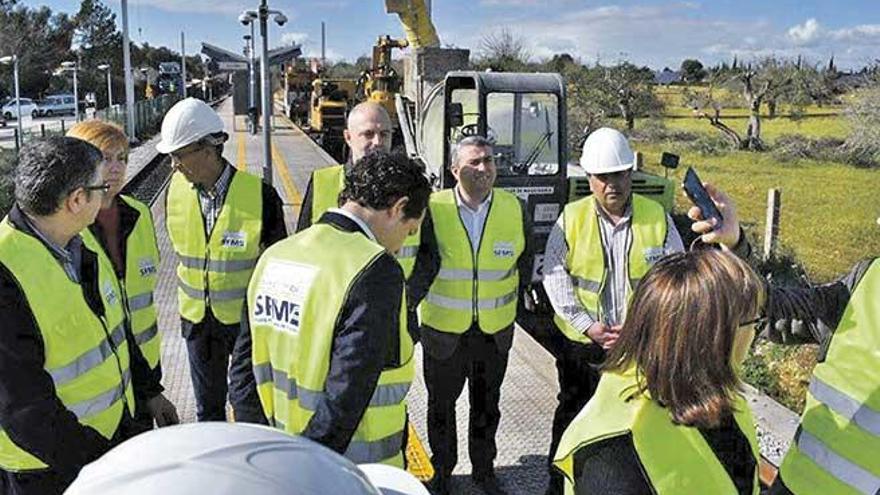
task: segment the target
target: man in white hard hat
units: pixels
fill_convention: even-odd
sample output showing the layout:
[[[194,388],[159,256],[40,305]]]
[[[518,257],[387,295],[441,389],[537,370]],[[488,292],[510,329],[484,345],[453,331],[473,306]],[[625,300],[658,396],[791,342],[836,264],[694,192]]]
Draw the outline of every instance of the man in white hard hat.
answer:
[[[634,288],[650,266],[665,255],[683,250],[681,238],[671,218],[659,203],[630,191],[635,157],[625,136],[614,129],[600,128],[592,133],[585,141],[580,163],[588,175],[592,195],[567,205],[549,235],[544,258],[544,286],[555,312],[554,322],[570,342],[557,361],[560,386],[559,403],[554,417],[550,453],[551,459],[565,428],[591,397],[599,380],[598,370],[589,365],[601,363],[605,353],[616,341]],[[562,477],[551,468],[551,486],[547,493],[562,493]]]
[[[157,150],[170,155],[174,171],[166,198],[166,224],[172,245],[178,256],[178,300],[183,336],[186,340],[199,421],[222,421],[226,420],[227,377],[232,351],[240,331],[242,308],[249,279],[260,253],[267,247],[287,236],[281,201],[276,191],[257,177],[236,169],[222,157],[223,146],[228,138],[222,121],[213,109],[201,100],[187,98],[174,105],[164,118]],[[253,402],[244,400],[233,389],[230,398],[237,421],[260,421],[263,413],[246,407]],[[233,372],[239,369],[233,361]]]

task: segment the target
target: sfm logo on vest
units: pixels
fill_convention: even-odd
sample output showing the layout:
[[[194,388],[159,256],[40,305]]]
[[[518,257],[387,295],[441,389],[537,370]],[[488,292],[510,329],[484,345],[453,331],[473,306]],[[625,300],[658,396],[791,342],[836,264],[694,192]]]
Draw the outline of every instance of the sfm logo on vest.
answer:
[[[512,242],[498,241],[493,244],[493,253],[496,257],[507,258],[513,258],[515,254],[514,243]]]
[[[258,285],[253,312],[253,318],[257,324],[266,324],[288,332],[298,333],[300,326],[302,308],[318,271],[316,267],[297,263],[281,261],[270,261],[262,271]]]
[[[224,248],[239,250],[244,250],[247,246],[247,234],[242,231],[226,231],[222,233],[221,244]]]
[[[153,276],[157,274],[156,265],[152,258],[142,258],[138,260],[139,273],[141,277]]]

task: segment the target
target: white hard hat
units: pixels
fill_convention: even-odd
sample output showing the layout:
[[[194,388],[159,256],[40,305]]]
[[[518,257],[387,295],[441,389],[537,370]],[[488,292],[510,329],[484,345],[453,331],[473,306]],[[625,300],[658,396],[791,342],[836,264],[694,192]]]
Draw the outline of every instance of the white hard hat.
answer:
[[[209,135],[224,131],[224,125],[222,120],[216,112],[202,100],[190,97],[182,100],[171,107],[164,117],[161,127],[161,139],[155,149],[161,153],[167,154],[193,143]]]
[[[591,133],[584,143],[580,163],[583,169],[589,174],[607,174],[632,169],[635,162],[635,157],[625,136],[618,131],[610,128],[600,128]]]
[[[193,494],[230,495],[248,494],[277,495],[335,494],[382,495],[357,466],[339,454],[312,441],[263,426],[235,423],[209,422],[173,426],[150,431],[126,441],[83,469],[65,495],[105,495],[114,494],[137,495],[189,495]]]
[[[430,495],[430,493],[420,481],[414,475],[395,467],[383,464],[360,464],[358,466],[365,474],[373,485],[384,495]]]

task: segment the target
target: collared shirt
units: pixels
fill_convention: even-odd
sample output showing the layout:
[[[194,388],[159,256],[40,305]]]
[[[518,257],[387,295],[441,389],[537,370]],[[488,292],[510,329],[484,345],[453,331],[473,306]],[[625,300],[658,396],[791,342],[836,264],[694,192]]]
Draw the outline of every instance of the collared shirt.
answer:
[[[234,170],[229,163],[224,161],[224,168],[212,188],[208,190],[200,187],[196,187],[198,194],[202,215],[204,220],[206,236],[210,236],[217,219],[223,206],[229,187]]]
[[[616,226],[600,207],[596,213],[599,221],[606,270],[606,282],[600,296],[601,312],[605,318],[605,325],[615,325],[622,324],[627,310],[628,282],[628,260],[632,239],[631,221],[632,217],[632,210],[630,205]],[[561,214],[549,236],[545,252],[544,265],[544,286],[555,312],[565,319],[576,329],[584,332],[595,322],[576,297],[573,280],[568,272],[567,261],[569,249],[565,236],[563,218]],[[664,255],[684,251],[681,238],[670,216],[667,215],[667,234],[664,246]]]
[[[371,241],[378,243],[378,242],[374,234],[368,225],[362,219],[350,212],[341,208],[332,208],[327,211],[341,215],[351,220],[357,224],[360,228],[367,236]]]
[[[81,280],[82,250],[82,240],[79,235],[75,235],[68,243],[66,247],[59,246],[47,237],[37,226],[27,214],[22,215],[22,217],[32,231],[49,249],[52,254],[59,262],[70,280],[76,284],[80,284]]]
[[[491,191],[484,201],[479,204],[476,210],[470,208],[462,199],[458,187],[455,187],[455,196],[458,207],[459,216],[464,226],[470,240],[473,252],[477,250],[480,244],[481,239],[493,196]]]

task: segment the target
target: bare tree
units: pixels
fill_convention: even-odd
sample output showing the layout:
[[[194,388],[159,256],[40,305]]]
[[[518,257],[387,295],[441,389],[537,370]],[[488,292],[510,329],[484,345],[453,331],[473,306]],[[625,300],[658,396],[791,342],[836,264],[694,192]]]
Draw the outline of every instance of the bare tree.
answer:
[[[514,33],[509,28],[505,27],[500,30],[487,34],[480,40],[478,50],[479,56],[477,65],[481,68],[507,72],[524,70],[528,64],[531,54],[525,37]]]

